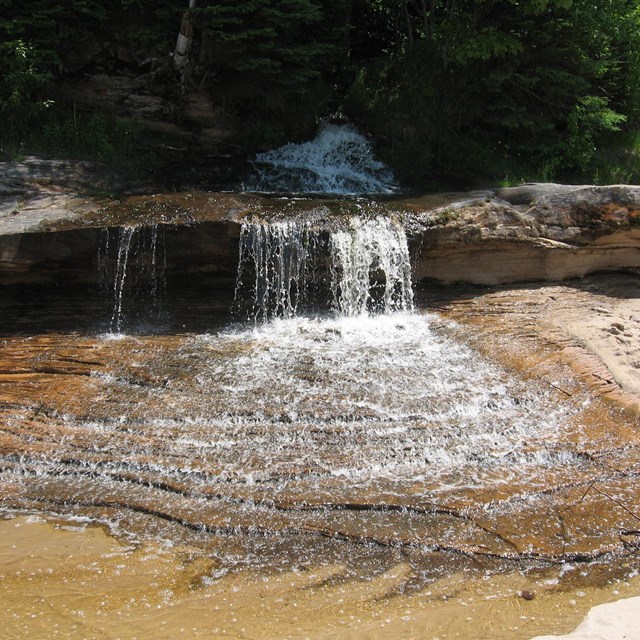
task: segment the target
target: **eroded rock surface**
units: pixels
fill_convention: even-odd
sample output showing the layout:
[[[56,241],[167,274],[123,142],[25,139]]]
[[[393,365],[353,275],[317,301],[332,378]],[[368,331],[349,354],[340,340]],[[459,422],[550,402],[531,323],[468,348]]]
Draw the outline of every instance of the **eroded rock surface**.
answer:
[[[640,265],[640,187],[626,186],[572,186],[552,185],[531,185],[476,194],[472,199],[455,199],[432,210],[425,210],[423,201],[406,203],[416,211],[415,222],[420,243],[416,251],[415,272],[417,279],[431,279],[443,282],[468,282],[478,284],[497,284],[510,282],[559,280],[583,276],[592,272],[637,269]]]
[[[406,227],[412,249],[415,280],[432,280],[447,283],[501,284],[510,282],[562,280],[601,271],[632,270],[640,268],[640,186],[580,186],[541,184],[460,194],[436,194],[404,200],[377,202],[298,199],[271,199],[248,194],[210,193],[104,196],[108,192],[144,189],[144,185],[128,185],[116,176],[104,176],[93,164],[29,159],[22,163],[4,163],[0,169],[0,283],[55,282],[61,272],[67,286],[96,280],[100,229],[127,227],[162,227],[168,240],[167,267],[190,275],[189,261],[183,257],[195,246],[198,256],[192,273],[224,272],[220,286],[229,286],[239,234],[239,224],[245,219],[305,219],[310,216],[320,224],[331,225],[336,216],[364,216],[389,215],[399,218]]]
[[[27,314],[18,288],[15,305],[5,303],[0,338],[0,498],[5,508],[33,509],[115,523],[126,531],[200,545],[219,557],[247,562],[346,562],[366,577],[396,563],[401,553],[419,582],[427,575],[478,566],[485,570],[630,556],[637,552],[639,507],[636,485],[640,465],[639,406],[633,390],[590,354],[581,340],[563,327],[561,312],[569,300],[578,316],[586,309],[611,309],[603,298],[610,281],[597,293],[559,285],[527,294],[455,290],[452,296],[429,294],[425,305],[459,322],[426,321],[438,339],[452,338],[502,363],[496,395],[471,408],[499,419],[507,408],[536,406],[526,393],[534,388],[547,413],[556,416],[551,437],[536,428],[508,448],[489,438],[469,456],[470,466],[481,460],[477,476],[461,473],[359,482],[344,478],[355,452],[378,455],[394,436],[394,420],[407,421],[415,446],[391,446],[381,463],[392,469],[447,458],[437,447],[422,461],[432,434],[450,448],[456,412],[440,412],[438,420],[425,419],[434,399],[427,393],[385,419],[382,395],[390,401],[416,386],[415,379],[390,390],[375,386],[391,374],[383,368],[394,353],[358,350],[337,391],[323,385],[336,382],[331,366],[342,359],[349,340],[328,355],[314,356],[313,347],[339,341],[344,328],[328,327],[323,333],[303,324],[289,335],[228,337],[196,336],[188,322],[160,331],[124,336],[103,334],[72,319],[86,311],[90,299],[78,296],[70,309],[68,291],[79,285],[100,284],[101,268],[112,269],[108,303],[116,301],[126,252],[138,241],[144,261],[128,260],[129,280],[148,270],[153,288],[174,276],[211,285],[186,305],[189,316],[208,313],[216,282],[232,290],[236,273],[240,224],[244,219],[307,216],[329,222],[337,216],[390,214],[403,219],[411,239],[418,279],[477,282],[559,279],[592,271],[638,268],[638,188],[545,186],[387,203],[271,200],[247,194],[132,195],[117,199],[80,196],[77,188],[21,177],[18,165],[5,194],[7,207],[0,229],[0,282],[55,284],[66,295]],[[602,327],[615,340],[635,340],[634,310]],[[293,361],[284,359],[277,375],[270,372],[288,339],[315,336]],[[267,363],[265,383],[252,390],[254,402],[232,401],[243,383],[255,383],[257,362]],[[460,400],[469,371],[465,367],[443,394],[459,410]],[[368,385],[358,387],[364,366],[382,366]],[[415,363],[423,380],[431,371],[428,352]],[[558,314],[559,325],[540,317],[548,310]],[[341,396],[358,407],[350,413],[340,406]],[[329,457],[309,455],[310,441]],[[391,326],[401,343],[406,327]],[[628,347],[629,372],[636,363]],[[366,460],[355,471],[370,472]]]

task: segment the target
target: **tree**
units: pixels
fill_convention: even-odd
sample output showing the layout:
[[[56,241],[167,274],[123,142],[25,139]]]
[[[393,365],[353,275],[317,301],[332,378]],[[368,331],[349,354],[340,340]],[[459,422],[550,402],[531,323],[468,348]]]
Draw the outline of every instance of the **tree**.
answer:
[[[184,74],[185,67],[189,64],[189,55],[191,50],[193,37],[193,27],[191,17],[191,10],[196,9],[196,0],[189,0],[188,10],[183,14],[181,27],[177,39],[174,51],[174,65]]]
[[[199,62],[212,67],[218,83],[242,94],[266,98],[276,91],[290,96],[304,94],[310,83],[321,77],[324,72],[332,70],[341,54],[342,33],[346,30],[346,24],[331,24],[329,30],[325,26],[325,20],[330,10],[335,10],[335,4],[347,5],[343,2],[314,0],[210,0],[192,13],[203,34],[205,45]]]
[[[40,95],[52,78],[45,64],[41,64],[41,53],[21,39],[0,44],[0,75],[3,79],[0,85],[0,151],[8,144],[20,144],[23,133],[52,104],[50,100]]]
[[[598,142],[622,126],[628,114],[638,107],[638,10],[633,0],[609,0],[601,4],[582,0],[395,0],[396,13],[389,12],[390,2],[364,0],[359,4],[365,30],[375,21],[384,27],[375,32],[389,34],[375,60],[352,51],[352,57],[361,63],[352,86],[349,103],[351,111],[388,142],[387,151],[394,162],[411,157],[405,168],[413,180],[424,180],[429,174],[498,174],[508,170],[550,176],[568,172],[588,174],[596,169]],[[367,34],[360,31],[351,42],[367,42]]]

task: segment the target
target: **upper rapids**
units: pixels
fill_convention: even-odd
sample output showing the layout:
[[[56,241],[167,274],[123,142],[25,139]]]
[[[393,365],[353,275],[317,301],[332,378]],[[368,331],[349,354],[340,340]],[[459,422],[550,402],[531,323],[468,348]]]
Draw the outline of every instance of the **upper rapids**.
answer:
[[[391,170],[374,157],[371,143],[351,125],[324,124],[314,139],[300,144],[291,143],[274,150],[258,154],[253,160],[251,173],[242,185],[243,191],[268,192],[273,193],[286,192],[340,195],[367,195],[395,193],[400,190]]]

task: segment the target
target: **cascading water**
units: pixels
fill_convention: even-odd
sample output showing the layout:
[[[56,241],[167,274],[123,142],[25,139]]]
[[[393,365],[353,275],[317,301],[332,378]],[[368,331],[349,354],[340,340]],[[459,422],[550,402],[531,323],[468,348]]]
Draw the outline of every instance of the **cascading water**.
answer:
[[[347,229],[334,232],[330,235],[331,265],[335,307],[342,316],[355,316],[371,310],[387,313],[395,311],[410,311],[413,307],[413,298],[410,261],[406,236],[403,227],[387,218],[379,217],[373,220],[349,219]]]
[[[555,437],[574,405],[562,405],[551,391],[519,379],[452,337],[454,329],[436,316],[414,312],[407,239],[399,220],[381,215],[337,216],[325,211],[307,217],[246,221],[240,233],[236,305],[247,324],[199,334],[181,330],[164,335],[98,336],[89,340],[76,334],[46,338],[29,346],[43,372],[71,365],[82,373],[65,394],[34,377],[34,397],[1,406],[17,452],[2,456],[0,488],[16,508],[41,508],[69,517],[87,517],[131,534],[202,545],[217,562],[217,575],[239,565],[291,567],[306,563],[351,565],[358,576],[371,575],[396,562],[398,547],[414,555],[416,571],[424,571],[424,557],[435,548],[469,548],[486,544],[489,527],[479,527],[448,505],[466,505],[475,494],[481,511],[492,508],[496,491],[507,498],[520,484],[541,492],[551,474],[574,480],[583,459],[558,445]],[[163,281],[164,243],[158,227],[133,227],[106,231],[98,265],[109,290],[112,333],[130,327],[127,292],[150,301]],[[59,351],[61,362],[41,362]]]
[[[236,306],[250,319],[263,322],[276,317],[290,318],[301,312],[319,312],[323,310],[322,297],[339,316],[354,316],[369,312],[385,313],[411,310],[413,305],[410,260],[405,232],[401,225],[386,217],[379,216],[371,219],[348,217],[329,225],[307,220],[269,223],[244,223],[241,230],[238,278],[236,286]]]
[[[113,290],[114,303],[110,326],[111,332],[120,332],[122,328],[122,323],[123,319],[122,312],[123,297],[129,257],[129,253],[131,245],[131,240],[134,234],[134,227],[125,227],[120,229],[120,236],[119,238]]]
[[[9,487],[12,504],[33,509],[34,504],[64,516],[88,517],[134,535],[202,545],[217,562],[216,576],[236,567],[283,567],[336,563],[352,567],[355,575],[366,577],[397,561],[395,547],[413,549],[416,570],[425,570],[421,549],[486,543],[485,532],[463,517],[438,516],[439,505],[466,503],[471,495],[506,495],[521,484],[542,492],[550,476],[557,480],[560,468],[570,482],[580,469],[581,458],[557,446],[556,434],[568,411],[549,394],[511,375],[449,337],[449,329],[433,316],[395,313],[375,316],[278,319],[260,326],[202,335],[124,337],[116,341],[104,340],[94,359],[93,373],[76,383],[73,402],[59,394],[40,396],[52,415],[28,410],[5,421],[23,437],[32,429],[38,448],[3,458],[0,487]],[[47,354],[55,347],[49,337],[42,347]],[[68,342],[62,345],[67,358]]]
[[[319,248],[320,238],[310,222],[285,221],[268,224],[260,223],[246,223],[242,225],[239,246],[239,262],[235,298],[236,306],[244,316],[263,323],[273,317],[292,317],[308,305],[311,299],[310,290],[313,284],[314,266],[320,258]]]
[[[371,143],[351,125],[324,124],[321,128],[316,138],[301,144],[289,144],[274,150],[256,155],[253,161],[253,169],[243,186],[243,191],[335,194],[350,195],[390,194],[398,191],[398,186],[390,169],[374,157]]]
[[[136,227],[130,226],[104,230],[97,257],[99,281],[102,293],[112,300],[111,318],[108,331],[119,334],[123,329],[125,320],[126,291],[130,291],[129,298],[142,299],[148,302],[146,311],[157,308],[158,294],[164,285],[166,261],[164,242],[164,234],[158,224]]]

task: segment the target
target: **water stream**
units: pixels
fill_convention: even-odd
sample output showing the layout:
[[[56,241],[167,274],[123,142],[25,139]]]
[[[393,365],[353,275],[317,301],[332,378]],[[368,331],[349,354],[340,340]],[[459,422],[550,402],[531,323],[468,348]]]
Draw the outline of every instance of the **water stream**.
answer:
[[[481,551],[489,562],[513,558],[515,545],[493,529],[535,505],[547,486],[573,482],[587,462],[570,447],[559,445],[563,428],[577,408],[573,402],[558,402],[558,393],[500,367],[457,338],[456,326],[415,306],[407,241],[402,224],[381,205],[367,210],[356,205],[338,215],[329,207],[295,209],[295,201],[283,199],[282,211],[244,213],[239,226],[237,274],[233,309],[203,325],[154,323],[159,306],[173,312],[165,291],[167,256],[164,227],[154,223],[106,228],[96,261],[109,318],[97,318],[94,331],[47,332],[6,341],[21,371],[6,384],[1,409],[4,428],[0,491],[6,508],[42,511],[102,523],[131,538],[200,545],[215,562],[210,579],[238,567],[290,569],[302,563],[350,565],[353,576],[368,577],[402,561],[410,562],[423,579],[459,565],[436,558],[443,549],[459,558]],[[323,128],[315,144],[286,147],[258,160],[287,170],[285,174],[310,177],[305,162],[315,166],[313,182],[299,182],[306,191],[388,191],[395,188],[390,173],[373,159],[364,139],[350,129]],[[183,317],[206,314],[220,292],[200,286],[183,310]],[[303,174],[288,171],[294,164]]]
[[[159,300],[165,284],[166,255],[162,227],[157,224],[142,226],[125,226],[114,229],[105,228],[98,249],[97,262],[99,287],[105,297],[111,300],[112,305],[109,329],[112,333],[121,333],[126,326],[128,304],[142,297],[148,302],[145,311],[150,321],[158,308]]]
[[[391,170],[375,157],[371,143],[351,125],[327,124],[322,125],[315,139],[301,143],[291,143],[277,149],[258,154],[254,159],[252,171],[243,184],[243,191],[270,192],[297,192],[327,194],[354,195],[389,194],[397,192],[400,188]]]
[[[369,313],[386,313],[411,310],[413,303],[410,260],[405,232],[401,225],[389,218],[378,216],[369,219],[351,216],[326,223],[311,219],[244,223],[241,230],[239,263],[235,300],[242,317],[262,322],[275,318],[286,318],[332,311],[340,316],[351,317]]]
[[[236,323],[206,332],[150,335],[128,331],[128,297],[155,299],[162,276],[162,244],[156,228],[127,228],[106,232],[99,261],[113,305],[109,332],[87,340],[69,334],[44,340],[39,360],[60,352],[63,362],[77,362],[84,375],[66,379],[61,389],[47,384],[30,389],[46,412],[27,403],[6,420],[21,438],[32,429],[39,434],[38,448],[22,447],[20,454],[5,456],[1,483],[12,488],[14,504],[100,521],[130,536],[204,544],[222,572],[241,566],[290,566],[293,561],[352,563],[356,576],[380,570],[395,554],[382,561],[379,549],[409,546],[418,553],[488,535],[466,519],[437,513],[439,506],[470,492],[510,492],[524,482],[530,490],[543,489],[549,475],[581,462],[554,444],[572,406],[560,405],[548,391],[514,376],[453,337],[454,327],[437,316],[414,310],[409,254],[403,227],[392,217],[342,216],[325,224],[315,219],[249,220],[241,227],[235,301]],[[38,353],[38,341],[28,347]]]

